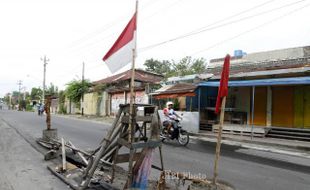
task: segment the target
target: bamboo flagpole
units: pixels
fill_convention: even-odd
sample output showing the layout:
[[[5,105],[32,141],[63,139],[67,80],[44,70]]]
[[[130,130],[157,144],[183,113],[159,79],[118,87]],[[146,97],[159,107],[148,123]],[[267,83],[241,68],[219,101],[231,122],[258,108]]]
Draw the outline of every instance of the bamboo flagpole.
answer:
[[[226,97],[223,97],[221,107],[220,119],[220,123],[218,131],[217,142],[215,156],[214,170],[213,183],[215,185],[217,181],[218,173],[218,165],[220,154],[221,145],[222,133],[223,124],[225,111]]]
[[[135,77],[135,67],[136,49],[137,45],[136,41],[137,37],[137,32],[135,32],[135,38],[134,47],[132,50],[132,63],[131,74],[130,93],[130,101],[129,120],[129,126],[128,141],[129,143],[133,143],[134,142],[135,128],[133,104],[134,102],[134,97]],[[133,179],[133,162],[134,150],[131,146],[130,151],[130,155],[128,169],[128,180],[127,187],[131,187]],[[137,21],[138,5],[138,0],[136,0],[135,14],[136,20],[135,24],[136,24],[135,28],[136,28],[137,31]]]
[[[134,97],[135,75],[135,69],[136,47],[136,43],[137,35],[136,37],[137,22],[138,0],[136,0],[135,13],[113,45],[103,58],[111,72],[113,73],[124,67],[124,66],[130,62],[132,62],[131,70],[130,91],[130,100],[129,115],[128,142],[133,144],[135,132],[135,122],[133,122],[134,118]],[[127,188],[131,186],[132,179],[133,157],[134,153],[134,149],[130,148],[130,152],[128,178]]]
[[[135,64],[136,52],[137,42],[136,44],[137,38],[137,32],[135,32],[135,38],[134,46],[132,50],[132,61],[131,74],[130,91],[130,108],[129,115],[130,113],[129,128],[129,133],[128,137],[129,137],[128,141],[131,142],[132,142],[133,136],[134,136],[133,131],[133,125],[132,121],[133,117],[133,110],[134,96],[135,78]],[[135,14],[136,20],[137,20],[138,2],[138,0],[136,0],[136,9]],[[135,27],[137,31],[137,21],[135,23],[136,25]]]
[[[136,0],[135,12],[133,16],[124,29],[118,38],[110,49],[105,55],[103,59],[110,70],[113,73],[124,67],[127,63],[132,62],[131,73],[130,90],[130,94],[129,123],[128,133],[129,132],[128,138],[128,142],[132,142],[132,136],[135,134],[132,134],[132,119],[133,109],[134,97],[135,65],[136,51],[137,31],[136,33],[137,25],[137,18],[138,4],[138,0]]]
[[[222,131],[224,120],[226,97],[228,94],[228,87],[229,75],[230,55],[226,55],[224,62],[224,64],[221,76],[220,84],[217,97],[215,113],[218,114],[220,110],[220,124],[219,126],[215,156],[214,169],[214,173],[212,183],[215,187],[216,186],[218,174],[218,166],[220,155],[221,144],[222,136]],[[220,107],[221,108],[221,112],[220,109]]]

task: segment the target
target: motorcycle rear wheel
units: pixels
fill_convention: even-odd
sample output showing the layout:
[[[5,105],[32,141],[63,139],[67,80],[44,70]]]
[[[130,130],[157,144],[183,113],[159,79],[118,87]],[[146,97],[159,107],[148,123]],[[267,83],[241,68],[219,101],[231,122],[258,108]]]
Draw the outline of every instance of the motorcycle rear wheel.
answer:
[[[189,143],[189,134],[185,131],[180,131],[179,135],[177,140],[180,145],[185,146]]]

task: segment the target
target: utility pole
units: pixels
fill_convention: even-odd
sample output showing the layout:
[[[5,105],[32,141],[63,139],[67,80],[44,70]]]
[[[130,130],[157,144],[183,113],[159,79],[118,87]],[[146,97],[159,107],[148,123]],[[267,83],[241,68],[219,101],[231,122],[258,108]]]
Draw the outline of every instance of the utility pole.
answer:
[[[44,103],[45,95],[45,87],[46,73],[46,68],[47,62],[50,60],[45,57],[47,56],[44,56],[43,60],[41,57],[41,61],[43,61],[44,65],[43,81],[43,85],[42,96],[42,103]]]
[[[13,94],[9,93],[9,110],[12,109],[14,108],[10,106],[12,106],[12,95]]]
[[[26,100],[26,86],[23,86],[24,96],[23,95],[23,100]]]
[[[82,72],[82,90],[81,105],[81,111],[82,117],[84,114],[84,73],[85,69],[84,71],[85,64],[83,61]]]
[[[21,94],[21,90],[22,82],[20,79],[17,84],[18,84],[19,88],[18,101],[18,106],[19,104],[18,109],[19,110],[21,110],[21,99],[22,101]]]
[[[19,97],[20,95],[21,90],[22,82],[20,79],[17,83],[17,84],[19,87]]]

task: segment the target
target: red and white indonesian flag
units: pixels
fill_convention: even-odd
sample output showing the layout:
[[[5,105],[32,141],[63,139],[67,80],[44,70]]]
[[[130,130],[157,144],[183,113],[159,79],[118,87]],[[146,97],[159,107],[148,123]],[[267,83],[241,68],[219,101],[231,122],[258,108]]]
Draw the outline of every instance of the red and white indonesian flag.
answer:
[[[136,38],[136,13],[135,13],[132,18],[127,25],[113,45],[103,58],[111,72],[113,73],[117,71],[133,60],[133,49],[135,48]]]

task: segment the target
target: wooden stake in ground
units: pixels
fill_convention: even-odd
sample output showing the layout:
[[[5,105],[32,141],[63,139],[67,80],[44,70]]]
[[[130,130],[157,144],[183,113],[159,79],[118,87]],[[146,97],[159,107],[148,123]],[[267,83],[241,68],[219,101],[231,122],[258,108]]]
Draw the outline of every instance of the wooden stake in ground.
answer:
[[[47,130],[50,130],[51,128],[51,117],[50,112],[51,100],[51,96],[48,96],[45,101],[45,107],[44,107],[46,114],[46,118]]]
[[[220,154],[221,143],[222,135],[222,131],[224,120],[226,97],[228,94],[228,89],[229,71],[230,59],[230,55],[226,55],[222,72],[221,77],[216,104],[216,106],[215,113],[218,114],[221,107],[220,118],[220,123],[218,133],[216,150],[215,157],[214,170],[214,174],[212,184],[216,187],[217,180],[218,174],[218,165]]]
[[[63,172],[66,171],[66,157],[65,146],[65,142],[63,138],[62,139],[61,143],[62,141],[62,166]]]
[[[221,110],[220,117],[220,125],[219,125],[217,141],[215,157],[214,170],[214,174],[212,183],[215,185],[216,185],[218,174],[218,165],[220,154],[221,144],[222,134],[222,130],[224,121],[225,107],[226,102],[226,98],[225,96],[222,100]]]

